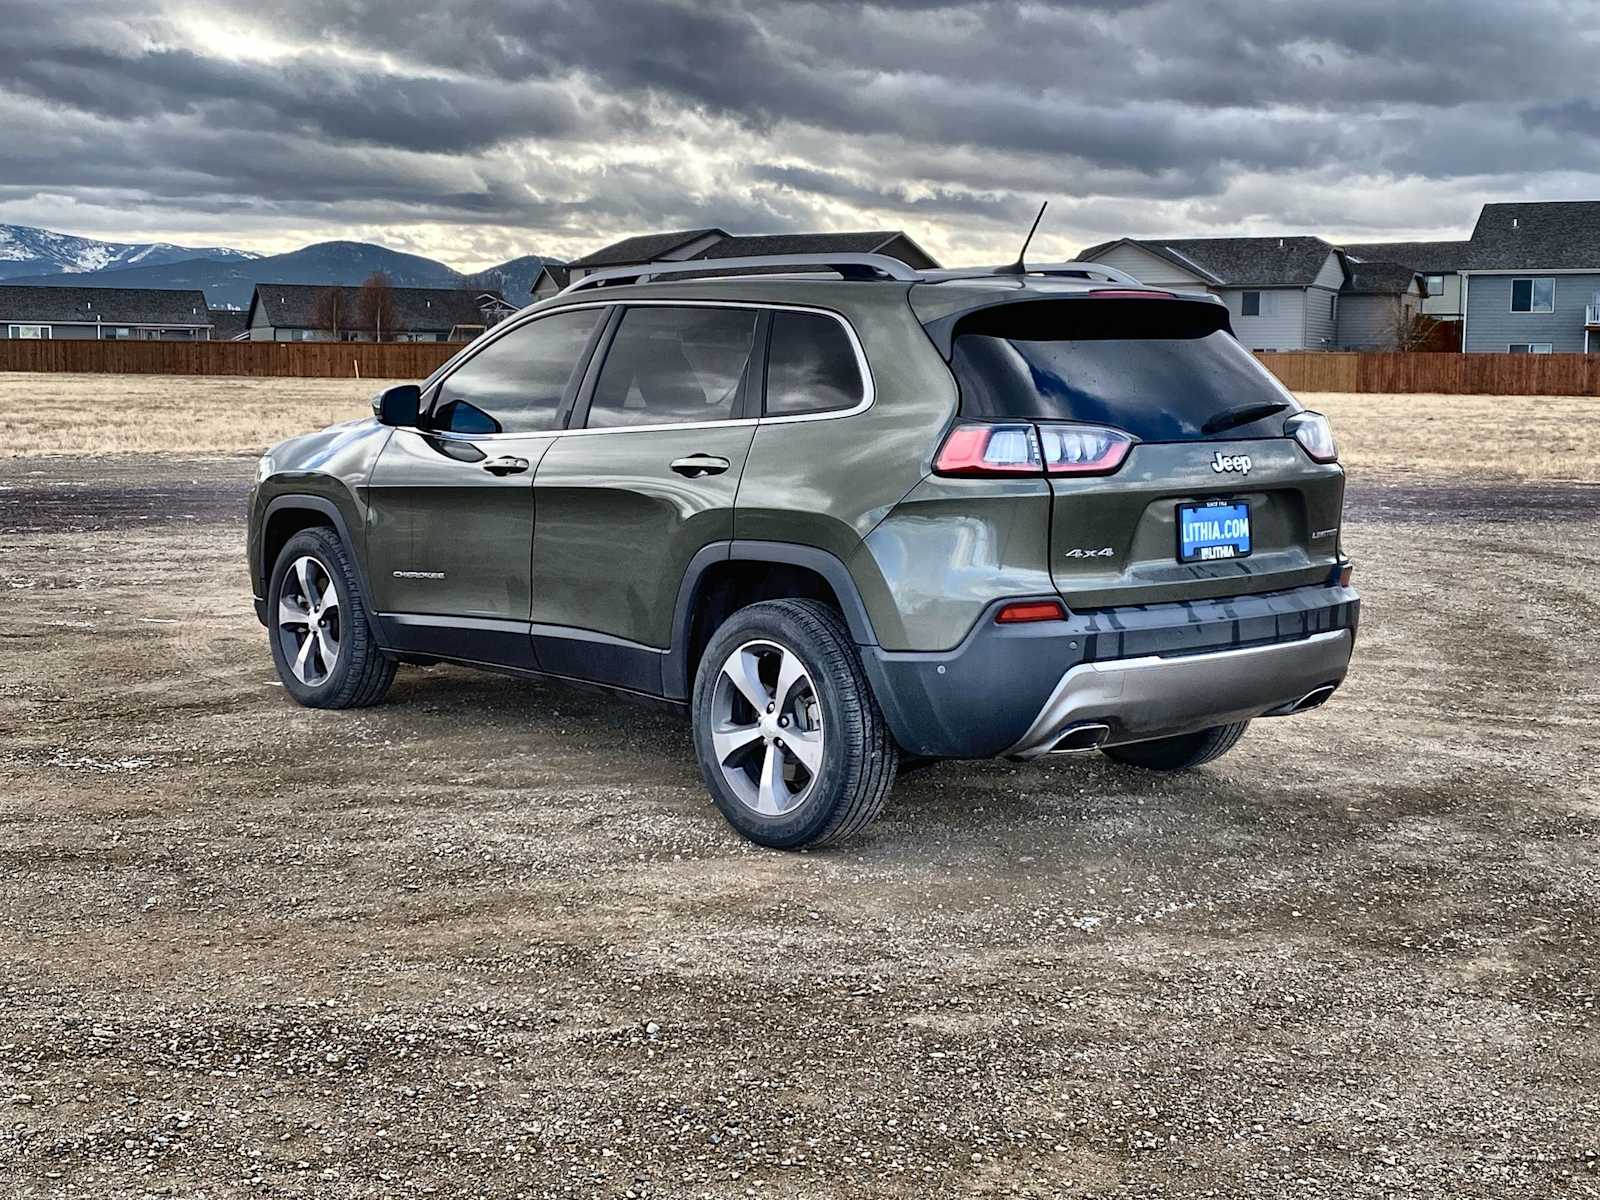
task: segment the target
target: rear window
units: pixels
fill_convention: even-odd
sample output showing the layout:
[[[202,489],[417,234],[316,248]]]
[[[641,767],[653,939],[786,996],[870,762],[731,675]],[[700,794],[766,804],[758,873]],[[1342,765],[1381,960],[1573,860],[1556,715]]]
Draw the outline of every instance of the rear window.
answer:
[[[957,324],[951,365],[960,387],[962,415],[980,418],[1025,418],[1107,424],[1148,442],[1281,436],[1285,417],[1301,409],[1290,393],[1226,331],[1226,313],[1221,306],[1178,300],[1073,300],[999,306],[970,314]],[[1229,411],[1270,404],[1286,405],[1280,411],[1210,433],[1202,432],[1207,422]]]

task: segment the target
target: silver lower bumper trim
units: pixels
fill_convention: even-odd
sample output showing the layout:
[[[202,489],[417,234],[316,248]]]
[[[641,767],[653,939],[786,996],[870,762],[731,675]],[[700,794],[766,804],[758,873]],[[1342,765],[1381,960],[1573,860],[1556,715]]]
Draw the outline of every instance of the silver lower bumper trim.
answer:
[[[1336,630],[1291,642],[1176,657],[1150,657],[1079,664],[1066,672],[1025,734],[1004,753],[1010,758],[1031,759],[1047,752],[1068,728],[1087,722],[1105,723],[1112,730],[1106,744],[1145,740],[1248,719],[1291,708],[1318,688],[1337,686],[1345,677],[1354,642],[1350,630]]]

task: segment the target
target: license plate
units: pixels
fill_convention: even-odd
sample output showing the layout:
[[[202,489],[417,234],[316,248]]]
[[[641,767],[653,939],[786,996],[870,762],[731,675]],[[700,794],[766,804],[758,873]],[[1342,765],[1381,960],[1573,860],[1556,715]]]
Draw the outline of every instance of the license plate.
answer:
[[[1211,503],[1178,505],[1179,562],[1211,561],[1240,558],[1250,555],[1252,547],[1249,504],[1242,502],[1211,502]]]

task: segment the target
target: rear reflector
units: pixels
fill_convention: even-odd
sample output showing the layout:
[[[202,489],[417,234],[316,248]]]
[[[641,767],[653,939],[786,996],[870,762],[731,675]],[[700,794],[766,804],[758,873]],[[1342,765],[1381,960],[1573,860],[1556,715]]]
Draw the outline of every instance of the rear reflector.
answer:
[[[1067,613],[1059,601],[1046,600],[1038,601],[1017,602],[1003,606],[996,615],[996,623],[1017,623],[1065,620]]]
[[[1338,585],[1341,587],[1349,587],[1353,574],[1353,564],[1345,563],[1340,569],[1338,573]]]

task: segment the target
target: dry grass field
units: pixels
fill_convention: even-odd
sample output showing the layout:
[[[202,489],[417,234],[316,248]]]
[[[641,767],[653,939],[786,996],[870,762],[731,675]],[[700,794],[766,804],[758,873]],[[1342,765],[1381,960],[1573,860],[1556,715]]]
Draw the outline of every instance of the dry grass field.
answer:
[[[0,373],[0,455],[137,453],[228,454],[258,451],[282,438],[369,413],[369,400],[387,381]],[[1332,417],[1345,460],[1356,470],[1443,475],[1462,469],[1475,478],[1521,478],[1551,481],[1600,479],[1600,423],[1593,419],[1600,402],[1582,397],[1306,394],[1300,400]]]

